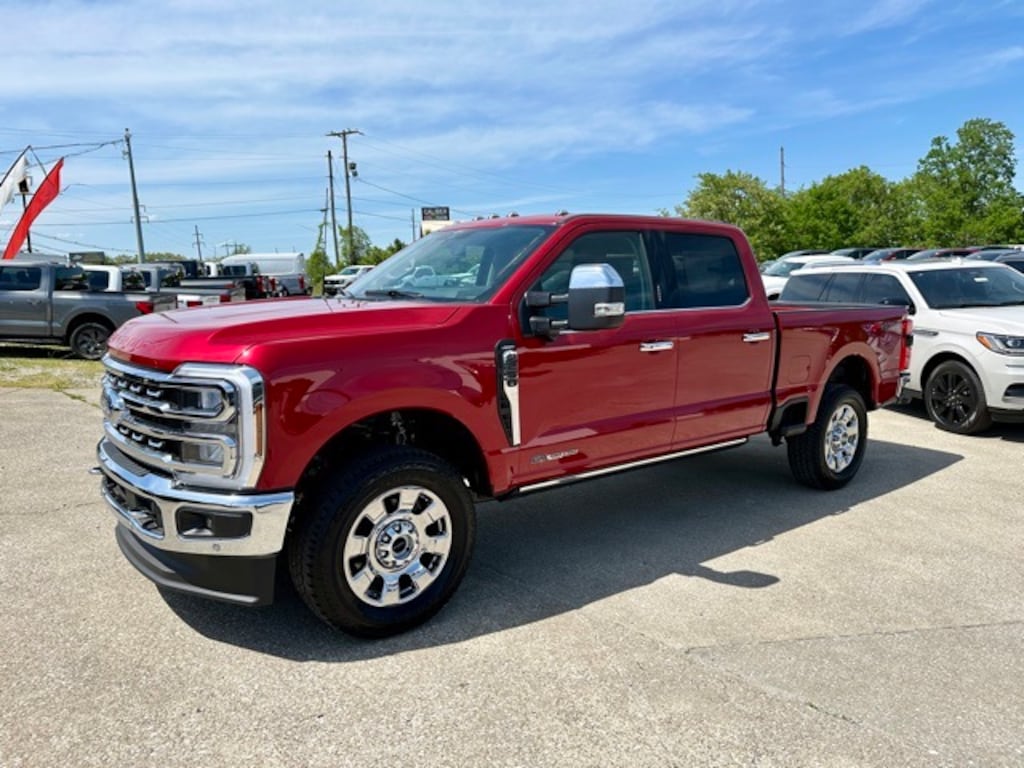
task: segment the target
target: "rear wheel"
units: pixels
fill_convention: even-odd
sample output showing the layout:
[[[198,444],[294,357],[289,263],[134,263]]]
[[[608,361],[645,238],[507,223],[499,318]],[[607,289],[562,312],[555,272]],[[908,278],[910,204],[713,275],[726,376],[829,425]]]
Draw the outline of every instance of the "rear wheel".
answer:
[[[862,462],[867,442],[867,412],[863,398],[857,391],[846,385],[828,385],[819,407],[816,419],[804,433],[787,438],[787,452],[792,473],[798,481],[811,487],[831,490],[843,487],[855,476]]]
[[[76,355],[87,360],[100,360],[107,350],[107,341],[112,331],[108,327],[98,322],[87,322],[78,326],[71,334],[69,341],[69,346]]]
[[[467,568],[475,536],[475,515],[472,500],[463,479],[450,465],[432,454],[417,449],[392,447],[365,456],[328,480],[300,506],[298,521],[289,541],[289,567],[296,589],[310,608],[327,623],[357,636],[378,637],[399,633],[432,617],[452,596]]]
[[[970,367],[958,361],[951,360],[937,365],[928,378],[924,392],[924,401],[928,415],[941,429],[961,434],[974,434],[989,428],[992,422],[981,381]]]

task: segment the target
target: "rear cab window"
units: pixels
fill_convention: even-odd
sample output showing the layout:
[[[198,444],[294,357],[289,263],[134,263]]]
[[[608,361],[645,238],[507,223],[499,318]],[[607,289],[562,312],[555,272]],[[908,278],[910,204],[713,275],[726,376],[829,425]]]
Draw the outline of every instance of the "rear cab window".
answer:
[[[674,232],[664,232],[664,240],[671,266],[665,277],[666,283],[661,305],[667,308],[698,308],[738,306],[746,302],[750,295],[741,259],[734,242],[730,238],[718,235]]]

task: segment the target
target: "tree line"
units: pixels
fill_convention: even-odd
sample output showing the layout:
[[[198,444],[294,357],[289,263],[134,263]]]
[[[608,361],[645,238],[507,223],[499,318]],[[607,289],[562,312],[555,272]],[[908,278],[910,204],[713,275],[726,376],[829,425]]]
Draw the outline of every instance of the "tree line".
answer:
[[[893,246],[947,247],[999,243],[1024,243],[1024,196],[1013,187],[1016,167],[1013,133],[1001,122],[980,118],[968,120],[957,130],[955,141],[941,135],[933,138],[927,154],[919,160],[913,176],[893,182],[863,166],[824,179],[798,191],[785,194],[752,174],[730,170],[723,174],[699,173],[697,185],[674,213],[685,217],[724,221],[744,228],[759,259],[773,258],[786,251],[798,248],[882,247]]]

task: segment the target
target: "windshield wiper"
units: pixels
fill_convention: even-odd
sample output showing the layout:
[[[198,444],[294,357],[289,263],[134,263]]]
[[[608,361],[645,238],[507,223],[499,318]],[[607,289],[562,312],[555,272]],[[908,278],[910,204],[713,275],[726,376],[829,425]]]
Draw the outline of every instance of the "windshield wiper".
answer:
[[[423,294],[418,292],[398,289],[390,289],[384,290],[372,289],[364,291],[363,295],[369,297],[373,296],[391,298],[421,298]]]

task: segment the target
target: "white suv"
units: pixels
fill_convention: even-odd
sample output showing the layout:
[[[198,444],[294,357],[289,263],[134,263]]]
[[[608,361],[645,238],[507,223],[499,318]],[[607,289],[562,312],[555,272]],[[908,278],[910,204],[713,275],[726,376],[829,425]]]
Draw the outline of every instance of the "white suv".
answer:
[[[922,398],[930,418],[941,428],[966,435],[986,430],[994,420],[1024,422],[1024,275],[1002,264],[972,260],[968,261],[917,262],[804,269],[792,275],[782,292],[781,301],[806,302],[903,304],[910,307],[914,325],[910,377],[906,391],[910,396]]]
[[[338,273],[325,276],[323,287],[323,293],[327,296],[332,296],[336,295],[346,288],[357,278],[363,274],[373,269],[373,265],[365,265],[353,264],[345,267]]]

